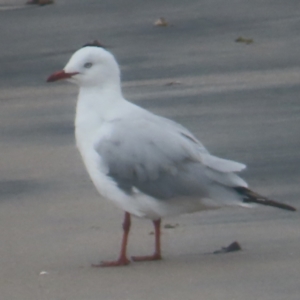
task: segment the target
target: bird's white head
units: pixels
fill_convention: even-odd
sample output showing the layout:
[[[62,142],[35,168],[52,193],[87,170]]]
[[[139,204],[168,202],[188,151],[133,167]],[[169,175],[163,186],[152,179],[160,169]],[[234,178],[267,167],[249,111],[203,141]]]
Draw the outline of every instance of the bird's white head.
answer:
[[[74,53],[63,70],[53,73],[47,80],[47,82],[51,82],[65,79],[76,84],[80,87],[97,87],[102,88],[112,86],[120,86],[120,72],[119,67],[113,55],[102,47],[101,47],[96,44],[89,44],[83,47]]]

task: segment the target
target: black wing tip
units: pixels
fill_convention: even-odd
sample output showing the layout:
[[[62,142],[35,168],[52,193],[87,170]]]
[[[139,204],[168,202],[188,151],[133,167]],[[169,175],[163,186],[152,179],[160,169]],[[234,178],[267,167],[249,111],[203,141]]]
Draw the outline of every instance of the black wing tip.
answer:
[[[294,211],[294,212],[298,210],[294,207],[286,204],[284,204],[286,210],[293,211]]]
[[[261,204],[269,206],[271,206],[286,210],[291,211],[297,211],[297,209],[292,206],[278,202],[277,202],[270,200],[268,202],[267,200],[265,204],[263,203],[259,203]]]
[[[95,40],[91,42],[89,42],[87,43],[82,46],[82,48],[87,47],[94,47],[105,48],[105,47],[100,41],[96,40]]]
[[[298,211],[295,207],[279,202],[269,199],[254,192],[247,188],[243,187],[235,187],[234,190],[240,194],[243,198],[243,202],[248,203],[255,203],[267,206],[270,206],[290,211]]]

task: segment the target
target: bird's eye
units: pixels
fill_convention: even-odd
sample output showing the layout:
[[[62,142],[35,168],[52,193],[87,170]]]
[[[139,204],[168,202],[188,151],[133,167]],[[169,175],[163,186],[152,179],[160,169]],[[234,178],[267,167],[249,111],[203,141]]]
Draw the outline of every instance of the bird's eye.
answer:
[[[90,62],[88,62],[84,64],[84,68],[88,68],[87,69],[92,67],[93,64]]]

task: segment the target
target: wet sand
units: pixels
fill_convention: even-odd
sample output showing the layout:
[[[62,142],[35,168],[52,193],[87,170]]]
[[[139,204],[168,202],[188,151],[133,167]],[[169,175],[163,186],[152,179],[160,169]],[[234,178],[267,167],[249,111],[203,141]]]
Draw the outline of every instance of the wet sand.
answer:
[[[98,195],[87,175],[76,148],[73,135],[73,123],[77,88],[66,83],[48,84],[44,80],[53,72],[63,67],[72,53],[87,41],[98,39],[115,54],[122,68],[122,77],[125,97],[154,112],[180,122],[195,133],[213,154],[246,163],[249,168],[242,174],[255,191],[299,208],[300,183],[299,94],[300,49],[298,1],[277,2],[219,1],[148,1],[61,1],[57,0],[55,4],[43,7],[32,6],[22,9],[0,10],[0,89],[0,171],[0,281],[1,299],[44,300],[144,299],[265,300],[299,300],[300,254],[299,212],[294,213],[263,207],[252,209],[227,209],[187,215],[165,219],[163,225],[170,224],[175,228],[163,228],[162,240],[164,260],[157,262],[135,263],[123,268],[92,268],[91,264],[107,259],[114,259],[118,254],[121,235],[122,211]],[[128,252],[133,256],[152,253],[153,243],[152,226],[149,221],[134,219]],[[216,255],[214,251],[228,245],[236,240],[242,245],[242,251]],[[171,24],[167,27],[155,27],[152,23],[163,15]],[[234,42],[239,37],[254,40],[249,44]],[[11,1],[15,5],[23,5],[22,1]],[[7,5],[8,1],[0,1],[0,5]]]

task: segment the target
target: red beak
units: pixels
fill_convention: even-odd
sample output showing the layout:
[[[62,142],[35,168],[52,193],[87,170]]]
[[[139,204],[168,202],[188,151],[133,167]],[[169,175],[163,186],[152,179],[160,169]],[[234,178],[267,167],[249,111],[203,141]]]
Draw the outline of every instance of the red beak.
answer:
[[[63,70],[56,72],[49,76],[47,80],[47,82],[52,82],[64,79],[72,78],[71,77],[77,74],[79,74],[79,72],[77,72],[67,73]]]

